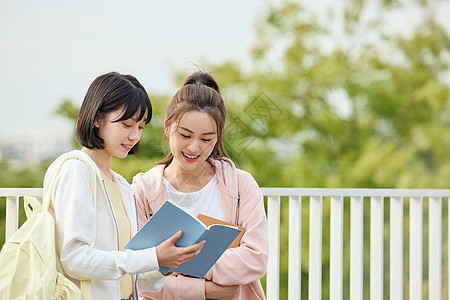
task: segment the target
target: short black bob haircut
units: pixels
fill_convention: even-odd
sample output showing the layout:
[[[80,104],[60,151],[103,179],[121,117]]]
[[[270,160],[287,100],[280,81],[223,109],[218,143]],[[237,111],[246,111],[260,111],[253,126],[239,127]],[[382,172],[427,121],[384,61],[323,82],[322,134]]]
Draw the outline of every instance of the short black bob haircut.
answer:
[[[96,148],[100,149],[104,149],[103,139],[98,136],[98,128],[94,126],[97,119],[105,116],[109,113],[119,109],[123,109],[123,114],[115,122],[126,120],[138,113],[138,121],[145,119],[145,124],[149,123],[152,117],[152,106],[148,95],[144,88],[134,76],[120,74],[116,72],[109,72],[96,78],[91,84],[86,94],[80,109],[76,126],[76,136],[77,140],[81,145],[90,149]],[[130,150],[129,154],[138,154],[139,142]]]

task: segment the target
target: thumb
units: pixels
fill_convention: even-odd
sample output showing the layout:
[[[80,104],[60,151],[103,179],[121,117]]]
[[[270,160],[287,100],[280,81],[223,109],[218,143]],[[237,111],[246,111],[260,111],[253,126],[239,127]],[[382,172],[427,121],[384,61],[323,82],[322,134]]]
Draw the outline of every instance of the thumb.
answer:
[[[165,241],[172,243],[170,244],[173,244],[181,237],[182,233],[182,231],[180,230],[178,231]]]

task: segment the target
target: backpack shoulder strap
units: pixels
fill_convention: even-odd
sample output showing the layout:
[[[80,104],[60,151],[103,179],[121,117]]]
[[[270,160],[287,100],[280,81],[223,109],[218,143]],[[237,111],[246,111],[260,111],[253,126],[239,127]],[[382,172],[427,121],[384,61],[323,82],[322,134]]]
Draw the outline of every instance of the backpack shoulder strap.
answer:
[[[65,158],[64,158],[60,164],[59,164],[58,168],[53,176],[51,185],[50,190],[51,191],[53,191],[54,186],[56,179],[59,174],[64,163],[70,160],[75,159],[82,161],[87,167],[89,172],[90,182],[90,187],[91,189],[92,201],[95,208],[95,179],[94,174],[92,168],[89,163],[84,159],[78,156],[69,156]],[[47,211],[51,201],[51,195],[52,193],[50,192],[48,198],[43,200],[42,209]]]
[[[47,198],[43,199],[42,204],[36,197],[28,196],[24,196],[24,208],[27,219],[31,217],[31,216],[35,214],[43,211],[47,211],[51,202],[51,196],[57,176],[58,176],[63,165],[66,161],[73,159],[77,159],[85,163],[89,171],[91,192],[93,204],[95,208],[95,178],[93,173],[92,168],[88,162],[82,158],[77,156],[69,156],[62,161],[59,165],[52,179],[50,192]]]
[[[60,163],[60,164],[53,178],[52,183],[51,189],[53,190],[53,186],[56,179],[64,163],[68,161],[68,160],[75,159],[79,160],[86,164],[87,168],[88,167],[90,179],[90,185],[92,197],[92,201],[94,208],[95,206],[95,179],[93,171],[91,165],[84,159],[78,156],[70,156],[66,158]],[[81,280],[80,282],[81,286],[80,288],[83,296],[87,300],[91,299],[91,280]],[[50,192],[49,200],[44,203],[45,205],[45,209],[48,209],[48,207],[50,203],[51,194]]]

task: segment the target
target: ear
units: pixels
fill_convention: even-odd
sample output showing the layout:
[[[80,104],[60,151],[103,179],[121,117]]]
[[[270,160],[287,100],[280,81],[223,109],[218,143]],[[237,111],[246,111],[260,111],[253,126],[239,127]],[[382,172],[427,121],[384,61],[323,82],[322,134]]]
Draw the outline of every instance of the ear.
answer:
[[[165,116],[163,125],[164,129],[164,133],[166,136],[166,137],[170,138],[170,131],[171,127],[168,122],[167,120],[167,116]]]
[[[101,116],[99,112],[98,111],[95,118],[94,125],[97,128],[101,127],[100,126],[101,120],[102,120]]]

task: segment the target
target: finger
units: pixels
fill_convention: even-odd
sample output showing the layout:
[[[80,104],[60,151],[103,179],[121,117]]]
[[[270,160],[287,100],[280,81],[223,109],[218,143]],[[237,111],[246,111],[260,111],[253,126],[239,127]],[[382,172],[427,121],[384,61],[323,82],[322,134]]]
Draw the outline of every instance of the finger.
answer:
[[[191,246],[192,247],[195,249],[195,248],[199,249],[203,249],[202,248],[206,242],[207,241],[203,240],[198,243]]]
[[[197,253],[195,252],[200,252],[200,251],[205,243],[205,241],[202,241],[198,243],[184,248],[186,254]]]
[[[174,244],[181,236],[182,235],[182,231],[180,230],[178,231],[177,232],[167,239],[166,240],[166,241],[172,243],[170,244]]]
[[[197,254],[199,254],[203,247],[203,246],[205,243],[206,242],[202,241],[201,242],[191,246],[187,247],[186,248],[185,254],[194,255],[192,256],[197,256]]]
[[[192,259],[198,255],[201,251],[203,245],[199,245],[201,246],[197,249],[190,249],[189,251],[185,251],[183,257],[181,259],[184,261],[182,262],[188,261]],[[192,247],[191,245],[190,247]]]
[[[201,245],[200,244],[198,248],[195,252],[195,256],[196,256],[200,253],[202,249],[204,244],[205,244],[205,241],[203,241]]]

